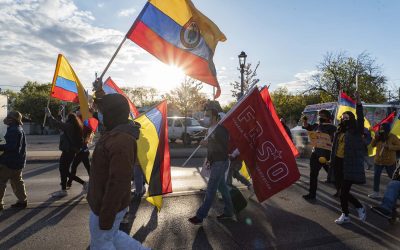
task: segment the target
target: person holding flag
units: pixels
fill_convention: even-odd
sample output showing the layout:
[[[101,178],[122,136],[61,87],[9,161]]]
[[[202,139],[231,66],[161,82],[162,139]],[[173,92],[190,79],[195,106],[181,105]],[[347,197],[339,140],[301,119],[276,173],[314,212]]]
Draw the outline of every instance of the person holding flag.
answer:
[[[209,134],[208,139],[201,141],[201,145],[207,147],[207,160],[211,170],[210,176],[207,187],[205,198],[201,206],[197,211],[196,215],[188,219],[189,222],[196,225],[202,223],[207,216],[215,197],[217,190],[221,193],[225,205],[223,213],[216,218],[219,219],[233,218],[233,206],[230,194],[225,179],[225,173],[227,170],[229,165],[228,156],[229,132],[226,128],[218,123],[218,109],[208,106],[205,117],[210,121]]]
[[[376,198],[380,197],[379,193],[380,179],[383,169],[386,169],[389,178],[392,178],[394,172],[396,167],[396,163],[397,159],[396,155],[396,151],[400,149],[400,141],[396,135],[390,133],[390,123],[382,123],[379,128],[378,132],[375,136],[371,143],[372,147],[377,147],[377,152],[374,159],[375,166],[374,167],[374,179],[373,192],[367,196],[371,198]]]
[[[90,212],[89,225],[91,238],[90,249],[146,249],[137,241],[125,233],[119,230],[120,224],[128,209],[131,199],[131,188],[132,168],[137,159],[137,143],[136,141],[139,137],[139,128],[134,122],[129,119],[130,109],[127,99],[122,94],[112,94],[104,95],[104,90],[96,91],[96,97],[95,102],[100,111],[103,115],[103,122],[106,130],[97,143],[94,150],[90,172],[89,186],[87,198],[91,210]]]
[[[330,150],[314,147],[310,159],[310,182],[309,193],[302,196],[306,200],[316,200],[316,193],[317,189],[318,179],[319,172],[322,167],[328,172],[328,165],[324,162],[329,161],[330,157]],[[337,128],[332,124],[332,117],[331,113],[327,110],[320,110],[318,114],[318,119],[319,123],[316,123],[312,125],[307,122],[307,118],[305,115],[303,118],[303,128],[309,131],[315,131],[328,134],[332,141]],[[321,162],[321,159],[325,159],[326,160]]]
[[[340,197],[342,212],[341,216],[335,220],[335,223],[340,224],[349,223],[350,221],[348,203],[351,202],[355,207],[358,213],[359,220],[365,221],[366,217],[366,212],[363,206],[350,192],[351,188],[353,184],[365,184],[366,180],[364,166],[364,157],[366,148],[363,142],[364,120],[363,108],[361,102],[358,92],[356,92],[356,110],[357,120],[355,114],[350,111],[344,112],[341,116],[341,123],[343,128],[341,130],[342,136],[339,142],[335,140],[334,144],[333,151],[343,159],[343,173],[341,177],[342,181]]]

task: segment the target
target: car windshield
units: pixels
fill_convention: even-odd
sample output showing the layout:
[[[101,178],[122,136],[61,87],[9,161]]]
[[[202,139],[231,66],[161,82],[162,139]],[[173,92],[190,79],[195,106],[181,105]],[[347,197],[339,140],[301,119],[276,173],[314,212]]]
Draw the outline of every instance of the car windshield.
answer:
[[[193,119],[186,119],[186,126],[200,126],[200,124],[197,120]]]

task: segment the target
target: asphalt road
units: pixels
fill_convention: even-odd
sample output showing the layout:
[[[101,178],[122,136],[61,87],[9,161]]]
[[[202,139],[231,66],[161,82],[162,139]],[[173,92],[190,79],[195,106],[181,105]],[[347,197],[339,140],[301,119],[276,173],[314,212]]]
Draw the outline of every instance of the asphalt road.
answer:
[[[235,220],[217,221],[215,217],[221,210],[223,205],[221,201],[217,201],[211,210],[208,218],[203,222],[203,226],[194,226],[187,222],[187,218],[194,215],[204,195],[198,190],[206,185],[195,167],[201,165],[203,159],[195,159],[189,163],[189,167],[179,167],[184,159],[172,159],[172,176],[174,193],[164,198],[164,204],[160,214],[144,199],[132,203],[129,223],[123,225],[123,229],[146,246],[156,249],[400,249],[400,222],[394,225],[369,211],[367,222],[359,222],[353,215],[351,225],[339,226],[333,222],[340,214],[339,202],[332,195],[335,191],[331,185],[319,182],[318,201],[310,203],[303,200],[300,195],[305,194],[308,187],[308,168],[302,165],[298,165],[302,175],[297,183],[261,204],[252,196],[247,207]],[[6,209],[0,217],[0,249],[86,249],[89,244],[88,217],[89,209],[84,197],[80,195],[81,187],[75,182],[68,196],[60,200],[51,199],[49,195],[59,188],[58,165],[53,163],[29,164],[24,173],[30,203],[29,208],[22,211]],[[365,205],[375,205],[380,201],[370,199],[366,196],[372,189],[372,171],[367,171],[368,185],[354,187],[354,193]],[[15,201],[9,187],[4,201],[8,205]],[[87,178],[84,168],[79,166],[78,175]],[[383,175],[381,187],[384,188],[389,179]],[[326,175],[322,170],[320,180],[324,180]],[[242,190],[246,197],[251,196],[247,190]],[[350,211],[354,215],[355,211]]]

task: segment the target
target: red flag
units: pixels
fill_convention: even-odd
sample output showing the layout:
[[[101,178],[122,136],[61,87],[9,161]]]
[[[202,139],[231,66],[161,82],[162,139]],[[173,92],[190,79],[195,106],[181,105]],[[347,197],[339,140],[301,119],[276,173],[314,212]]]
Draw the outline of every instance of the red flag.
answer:
[[[396,112],[392,112],[391,114],[378,123],[374,126],[373,125],[372,129],[374,132],[378,132],[379,128],[381,124],[386,123],[392,124],[394,120]]]
[[[232,141],[238,148],[242,158],[249,169],[253,182],[255,193],[259,201],[261,202],[289,186],[299,179],[300,176],[294,156],[290,147],[286,141],[270,112],[265,108],[265,104],[258,89],[254,88],[222,121],[222,125],[228,129]]]
[[[271,98],[268,89],[266,87],[262,89],[260,93],[262,98],[264,102],[267,105],[267,109],[270,113],[274,121],[278,127],[281,133],[285,139],[289,146],[294,156],[294,157],[298,157],[299,153],[297,149],[290,138],[285,129],[280,121],[280,120],[275,109]]]
[[[139,113],[135,106],[130,100],[128,96],[119,88],[111,78],[112,77],[108,77],[106,81],[103,84],[103,89],[106,94],[109,94],[118,93],[122,95],[128,100],[131,112],[132,119],[133,119],[139,116]]]

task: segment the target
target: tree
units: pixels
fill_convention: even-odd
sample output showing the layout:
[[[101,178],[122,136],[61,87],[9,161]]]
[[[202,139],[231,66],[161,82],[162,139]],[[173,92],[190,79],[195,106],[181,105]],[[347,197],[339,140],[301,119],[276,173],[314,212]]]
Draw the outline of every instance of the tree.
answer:
[[[226,113],[231,110],[231,108],[238,102],[234,101],[229,102],[227,105],[226,105],[222,107],[223,112]]]
[[[150,106],[154,105],[158,100],[156,99],[157,95],[157,90],[154,88],[138,87],[134,88],[128,87],[121,88],[124,92],[135,105],[139,107]]]
[[[260,81],[257,77],[256,79],[257,74],[257,70],[260,64],[260,62],[258,62],[254,69],[252,69],[252,65],[251,63],[247,63],[244,67],[244,75],[243,92],[246,93],[249,89],[252,86],[256,84]],[[241,77],[239,74],[239,81],[235,81],[229,85],[231,85],[234,89],[230,91],[232,92],[232,97],[239,99],[241,96]],[[237,69],[240,71],[240,68]]]
[[[381,66],[377,65],[376,60],[372,58],[368,53],[364,52],[360,54],[355,58],[348,56],[346,52],[341,52],[335,53],[329,52],[324,57],[322,62],[316,67],[320,73],[313,76],[313,80],[309,87],[308,91],[312,91],[323,92],[330,96],[330,100],[337,100],[340,89],[351,95],[356,91],[356,78],[358,75],[358,91],[359,91],[363,101],[370,103],[381,103],[386,100],[385,95],[387,81],[386,77],[382,74]]]
[[[176,88],[166,95],[167,100],[173,105],[184,115],[185,119],[191,113],[202,110],[204,106],[207,101],[206,95],[204,93],[200,92],[202,88],[202,83],[189,77],[185,77],[184,81],[182,82],[180,86]],[[185,130],[186,135],[187,128],[185,122],[184,126]]]
[[[305,106],[313,104],[325,102],[329,101],[329,97],[325,95],[314,92],[308,93],[307,94],[301,93],[290,93],[287,88],[279,88],[272,92],[271,93],[271,97],[273,101],[276,110],[279,116],[285,118],[288,124],[292,124],[296,122],[300,118]]]

